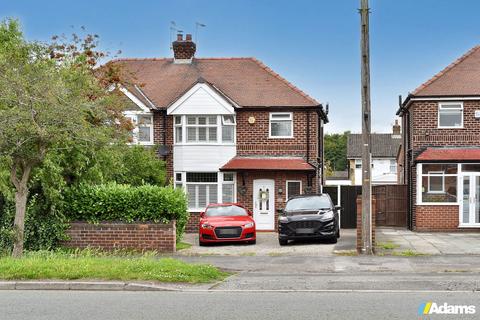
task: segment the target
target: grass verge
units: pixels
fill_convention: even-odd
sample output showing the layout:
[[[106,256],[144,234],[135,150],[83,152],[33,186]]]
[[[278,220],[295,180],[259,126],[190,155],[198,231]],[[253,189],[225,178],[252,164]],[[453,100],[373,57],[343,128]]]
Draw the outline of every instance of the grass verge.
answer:
[[[190,264],[171,258],[156,258],[155,253],[148,253],[141,255],[126,254],[118,255],[111,253],[102,253],[98,251],[87,249],[73,252],[49,251],[27,252],[22,258],[16,259],[9,257],[0,257],[0,279],[7,280],[34,280],[47,279],[70,280],[84,279],[117,280],[137,280],[165,282],[203,283],[224,280],[230,273],[224,272],[213,266],[202,264]]]
[[[400,245],[390,242],[387,242],[383,243],[378,243],[377,246],[378,248],[386,250],[392,250],[397,248],[401,246]]]
[[[184,242],[178,242],[176,245],[176,249],[177,251],[191,248],[192,246],[192,244]]]

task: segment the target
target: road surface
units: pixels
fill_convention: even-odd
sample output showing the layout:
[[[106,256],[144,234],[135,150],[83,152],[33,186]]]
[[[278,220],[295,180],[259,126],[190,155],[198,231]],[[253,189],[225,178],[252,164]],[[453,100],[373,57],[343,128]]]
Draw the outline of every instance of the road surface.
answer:
[[[474,292],[374,292],[357,291],[349,292],[286,292],[264,291],[249,292],[227,291],[177,292],[136,292],[50,291],[0,291],[0,319],[16,320],[21,319],[43,319],[47,320],[82,319],[122,320],[143,319],[240,319],[244,320],[295,319],[422,319],[418,315],[418,309],[421,304],[430,301],[442,304],[446,302],[450,304],[476,304],[477,316],[480,311],[480,292]],[[474,319],[475,315],[471,316],[459,315],[447,317],[457,319]],[[446,317],[434,315],[440,319]]]

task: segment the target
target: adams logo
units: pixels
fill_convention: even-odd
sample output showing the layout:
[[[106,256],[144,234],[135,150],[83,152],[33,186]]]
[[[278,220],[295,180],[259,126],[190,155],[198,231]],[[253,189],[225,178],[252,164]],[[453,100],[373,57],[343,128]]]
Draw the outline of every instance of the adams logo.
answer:
[[[427,302],[423,303],[419,306],[418,313],[419,315],[442,314],[476,314],[476,309],[474,305],[450,305],[446,303],[442,304],[438,304],[434,302]]]

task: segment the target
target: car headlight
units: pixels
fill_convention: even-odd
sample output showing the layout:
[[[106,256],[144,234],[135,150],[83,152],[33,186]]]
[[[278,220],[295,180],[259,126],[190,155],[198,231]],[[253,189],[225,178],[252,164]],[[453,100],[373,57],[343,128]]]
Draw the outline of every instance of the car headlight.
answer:
[[[244,225],[245,228],[250,228],[254,226],[254,224],[255,223],[251,222]]]
[[[201,226],[202,228],[207,229],[213,229],[213,226],[211,224],[207,223],[203,223]]]
[[[334,213],[331,209],[330,211],[327,211],[322,214],[321,215],[320,221],[321,219],[321,221],[325,221],[332,220],[334,217]]]
[[[288,221],[288,217],[286,216],[280,216],[279,218],[279,222],[287,222]]]

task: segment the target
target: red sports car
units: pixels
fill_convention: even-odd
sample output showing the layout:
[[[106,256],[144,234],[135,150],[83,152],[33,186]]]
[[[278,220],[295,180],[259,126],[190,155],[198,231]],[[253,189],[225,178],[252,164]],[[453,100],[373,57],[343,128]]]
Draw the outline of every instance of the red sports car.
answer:
[[[201,246],[209,243],[228,242],[247,242],[251,244],[256,244],[256,238],[255,223],[252,217],[252,213],[241,205],[233,203],[226,203],[224,204],[212,204],[208,205],[205,211],[200,214],[199,237],[199,242]]]

